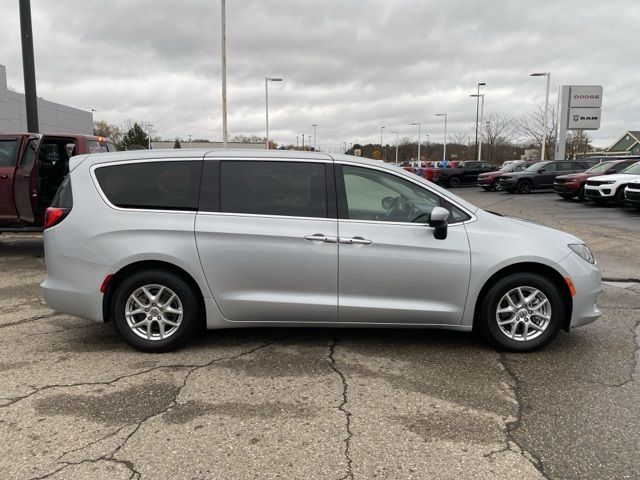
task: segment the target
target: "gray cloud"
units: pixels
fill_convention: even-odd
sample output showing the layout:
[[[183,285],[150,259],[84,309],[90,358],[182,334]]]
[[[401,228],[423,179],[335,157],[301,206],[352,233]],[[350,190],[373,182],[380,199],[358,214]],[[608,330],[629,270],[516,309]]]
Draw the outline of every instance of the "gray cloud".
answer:
[[[450,131],[468,131],[475,118],[475,101],[469,97],[478,81],[486,82],[486,110],[518,116],[544,102],[544,81],[527,76],[534,71],[552,71],[552,103],[560,84],[604,84],[603,128],[592,134],[597,144],[607,145],[626,129],[640,129],[638,89],[640,78],[634,55],[640,16],[640,4],[626,0],[600,1],[493,0],[489,3],[468,0],[324,1],[305,2],[289,0],[255,1],[227,0],[229,128],[231,134],[264,134],[264,76],[281,74],[286,81],[270,87],[270,128],[275,142],[294,143],[296,135],[313,133],[311,125],[318,122],[318,143],[325,149],[334,148],[344,141],[378,142],[381,124],[415,138],[416,128],[408,125],[419,120],[434,142],[442,139],[442,122],[433,115],[441,111],[449,113]],[[80,107],[92,106],[98,110],[94,117],[118,123],[128,118],[152,122],[164,138],[192,136],[221,139],[220,72],[220,10],[218,1],[130,1],[92,2],[70,0],[63,2],[32,1],[38,92],[44,98]],[[0,0],[4,23],[0,35],[0,62],[7,65],[10,86],[22,91],[18,6],[16,0]]]

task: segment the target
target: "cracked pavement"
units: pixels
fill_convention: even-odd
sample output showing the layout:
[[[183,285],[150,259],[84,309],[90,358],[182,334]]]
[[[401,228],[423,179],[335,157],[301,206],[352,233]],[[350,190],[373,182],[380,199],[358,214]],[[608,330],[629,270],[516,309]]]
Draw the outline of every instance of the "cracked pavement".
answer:
[[[551,193],[514,196],[463,189],[458,192],[475,204],[568,230],[590,242],[606,278],[611,279],[601,298],[602,318],[592,325],[561,334],[554,343],[542,351],[521,355],[497,352],[472,334],[428,330],[324,329],[269,329],[209,331],[181,350],[167,354],[146,354],[133,351],[117,338],[110,325],[97,324],[49,310],[42,301],[38,285],[45,273],[40,235],[0,235],[0,251],[0,470],[2,478],[84,478],[101,479],[178,478],[405,479],[409,478],[576,479],[636,478],[640,467],[640,394],[637,356],[640,337],[640,263],[640,215],[632,211],[596,208],[560,200]]]

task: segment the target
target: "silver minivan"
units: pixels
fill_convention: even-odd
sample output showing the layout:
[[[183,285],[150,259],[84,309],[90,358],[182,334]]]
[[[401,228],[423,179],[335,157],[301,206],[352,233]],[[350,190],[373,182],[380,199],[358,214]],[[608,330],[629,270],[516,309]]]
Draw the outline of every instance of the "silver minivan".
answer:
[[[177,348],[203,326],[210,329],[265,326],[428,327],[480,332],[497,347],[517,351],[535,350],[551,341],[561,331],[590,323],[600,315],[596,302],[601,290],[600,272],[588,247],[575,236],[534,223],[483,210],[421,178],[384,163],[351,156],[279,151],[182,150],[134,151],[72,157],[69,174],[47,212],[44,236],[47,276],[42,285],[45,301],[54,310],[97,321],[111,322],[126,342],[139,350],[157,352]]]

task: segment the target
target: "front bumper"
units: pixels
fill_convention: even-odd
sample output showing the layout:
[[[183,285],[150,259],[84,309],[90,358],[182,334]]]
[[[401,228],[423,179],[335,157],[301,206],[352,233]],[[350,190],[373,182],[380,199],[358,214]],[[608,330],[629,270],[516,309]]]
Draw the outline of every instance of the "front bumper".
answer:
[[[589,324],[595,321],[602,314],[597,304],[598,298],[602,291],[601,274],[597,266],[587,262],[574,253],[571,253],[558,264],[566,273],[575,287],[576,294],[572,298],[573,307],[570,322],[570,328],[577,327]]]
[[[483,187],[487,187],[492,186],[495,179],[496,178],[489,177],[483,178],[485,177],[478,177],[478,186]]]
[[[604,184],[606,185],[594,186],[586,185],[584,190],[586,198],[603,199],[609,199],[613,198],[615,194],[615,190],[611,184]]]
[[[625,191],[625,197],[627,201],[631,204],[636,205],[640,205],[640,190],[635,190],[637,189],[629,190],[628,187]]]
[[[554,192],[560,194],[576,194],[580,187],[580,184],[576,182],[577,183],[554,183],[553,188]]]
[[[516,182],[515,179],[500,179],[499,184],[502,189],[509,190],[515,190],[516,186]]]

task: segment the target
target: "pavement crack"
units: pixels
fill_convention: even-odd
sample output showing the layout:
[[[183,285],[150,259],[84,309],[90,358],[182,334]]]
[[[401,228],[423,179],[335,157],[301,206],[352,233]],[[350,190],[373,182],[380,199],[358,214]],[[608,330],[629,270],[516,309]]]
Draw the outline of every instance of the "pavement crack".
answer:
[[[40,320],[52,318],[57,316],[64,315],[64,314],[58,312],[54,312],[48,314],[32,317],[20,320],[14,322],[6,323],[0,325],[0,329],[11,327],[17,325],[35,322]]]
[[[337,366],[335,355],[335,351],[338,341],[337,337],[335,337],[329,347],[329,353],[328,357],[332,370],[340,377],[342,385],[342,400],[340,404],[337,408],[345,415],[346,431],[344,454],[347,462],[347,473],[339,480],[354,479],[354,475],[352,469],[353,462],[351,456],[350,448],[353,435],[351,428],[351,419],[352,413],[345,408],[348,402],[348,384],[345,376]]]
[[[515,419],[506,423],[505,433],[507,437],[506,448],[490,453],[484,456],[490,456],[508,450],[518,453],[528,460],[541,475],[546,479],[552,478],[545,471],[544,463],[538,454],[534,453],[528,445],[522,440],[516,438],[515,432],[520,428],[526,408],[523,395],[523,383],[515,371],[508,362],[506,353],[500,351],[499,356],[499,362],[512,380],[512,386],[517,406],[517,410]],[[520,451],[518,452],[511,447],[511,443],[517,445]]]
[[[166,369],[174,370],[175,369],[193,369],[204,368],[218,362],[236,359],[272,345],[285,337],[280,337],[270,342],[265,343],[236,355],[218,357],[208,362],[201,364],[174,364],[157,366],[127,374],[119,376],[107,381],[86,382],[82,382],[63,384],[52,384],[39,387],[24,395],[16,397],[6,397],[0,398],[0,402],[3,401],[6,403],[1,404],[0,408],[6,408],[43,391],[56,388],[68,388],[86,386],[111,385],[124,379],[146,374],[154,371]]]

